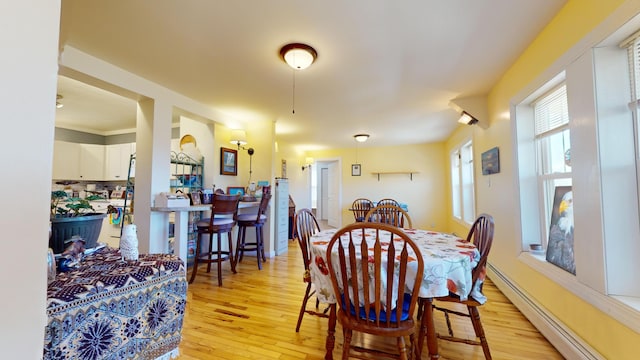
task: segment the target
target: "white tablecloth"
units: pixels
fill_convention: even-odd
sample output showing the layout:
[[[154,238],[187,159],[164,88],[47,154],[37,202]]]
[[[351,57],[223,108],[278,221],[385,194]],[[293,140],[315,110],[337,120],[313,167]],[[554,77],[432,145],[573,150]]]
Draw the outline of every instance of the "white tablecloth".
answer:
[[[475,300],[482,302],[487,301],[478,286],[472,290],[472,270],[477,264],[480,258],[480,254],[474,245],[461,238],[448,234],[416,229],[404,229],[403,231],[419,246],[424,262],[423,280],[421,286],[419,296],[425,298],[430,298],[449,295],[450,292],[460,296],[464,300],[471,294]],[[328,244],[337,229],[331,229],[319,232],[310,239],[312,255],[312,261],[310,266],[312,282],[316,289],[316,293],[320,301],[326,303],[336,303],[326,262],[326,253]],[[376,230],[366,229],[365,238],[373,239]],[[391,234],[387,232],[381,231],[382,241],[384,247],[384,238],[389,239]],[[354,237],[357,246],[362,238]],[[347,244],[348,238],[344,237],[344,244]],[[408,279],[408,284],[412,279]]]

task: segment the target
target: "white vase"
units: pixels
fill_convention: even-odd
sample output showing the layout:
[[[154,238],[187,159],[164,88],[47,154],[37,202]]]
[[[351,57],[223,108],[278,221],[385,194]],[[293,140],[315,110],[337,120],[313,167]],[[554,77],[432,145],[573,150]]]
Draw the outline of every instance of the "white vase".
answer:
[[[124,226],[122,235],[120,239],[119,246],[121,254],[124,260],[138,260],[139,253],[138,248],[137,230],[136,225],[132,224]]]

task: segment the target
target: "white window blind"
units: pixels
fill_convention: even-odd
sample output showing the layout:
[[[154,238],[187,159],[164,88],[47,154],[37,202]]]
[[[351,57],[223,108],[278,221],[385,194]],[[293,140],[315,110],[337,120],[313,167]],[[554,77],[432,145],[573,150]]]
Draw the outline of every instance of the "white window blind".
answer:
[[[545,95],[534,104],[535,118],[535,135],[537,136],[546,133],[569,123],[569,118],[566,91],[566,86],[564,85]]]

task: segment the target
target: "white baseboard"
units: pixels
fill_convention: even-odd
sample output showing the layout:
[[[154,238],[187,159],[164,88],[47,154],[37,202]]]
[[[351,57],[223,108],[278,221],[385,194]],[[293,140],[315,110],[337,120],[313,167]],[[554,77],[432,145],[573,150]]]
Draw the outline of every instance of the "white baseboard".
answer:
[[[570,359],[606,360],[605,358],[557,319],[557,318],[545,310],[543,306],[521,289],[509,277],[488,263],[488,276],[495,285],[541,333],[565,358]]]

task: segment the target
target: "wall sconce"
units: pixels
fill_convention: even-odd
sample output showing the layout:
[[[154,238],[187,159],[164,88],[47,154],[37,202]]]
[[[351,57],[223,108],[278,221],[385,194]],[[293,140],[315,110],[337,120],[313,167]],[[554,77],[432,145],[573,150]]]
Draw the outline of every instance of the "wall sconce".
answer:
[[[243,146],[247,144],[246,138],[246,134],[244,130],[242,130],[236,129],[231,131],[231,134],[230,143],[233,144],[237,145],[238,149],[239,150],[242,146],[243,150],[245,148]]]
[[[469,125],[473,125],[477,123],[478,123],[478,119],[477,119],[465,111],[462,111],[460,118],[458,120],[459,123]]]
[[[64,105],[61,100],[63,99],[63,96],[59,94],[57,94],[56,99],[56,108],[59,109],[63,107],[64,107]]]
[[[305,168],[310,169],[312,164],[314,163],[314,161],[313,157],[306,157],[305,160],[305,165],[302,166],[302,171],[306,170],[305,169]]]

